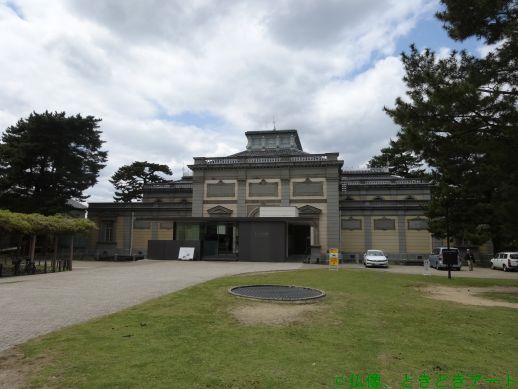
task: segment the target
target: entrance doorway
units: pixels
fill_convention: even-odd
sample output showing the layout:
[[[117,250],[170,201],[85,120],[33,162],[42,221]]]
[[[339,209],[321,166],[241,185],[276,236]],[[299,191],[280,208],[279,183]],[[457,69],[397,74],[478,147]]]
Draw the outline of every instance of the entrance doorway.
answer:
[[[310,234],[310,229],[311,229],[309,225],[288,224],[288,256],[306,255],[310,254],[311,247]]]
[[[227,222],[210,222],[205,225],[203,236],[203,257],[232,257],[237,254],[238,234],[238,229],[236,224]]]

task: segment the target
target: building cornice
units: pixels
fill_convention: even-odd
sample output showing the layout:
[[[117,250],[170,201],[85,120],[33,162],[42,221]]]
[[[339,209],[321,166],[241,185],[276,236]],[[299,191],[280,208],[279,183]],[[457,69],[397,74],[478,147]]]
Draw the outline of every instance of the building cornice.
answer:
[[[171,210],[188,210],[192,208],[192,204],[188,202],[172,203],[155,202],[153,203],[89,203],[89,212],[94,212],[98,210],[131,210],[139,211],[146,210],[162,210],[166,211]]]
[[[373,210],[388,210],[395,209],[393,210],[408,209],[415,209],[424,210],[427,206],[429,202],[428,201],[410,200],[393,200],[371,201],[366,201],[344,200],[341,199],[339,207],[340,211],[344,211]]]
[[[338,159],[338,153],[326,153],[324,154],[312,154],[297,156],[283,156],[261,157],[217,157],[213,158],[199,157],[194,157],[194,164],[188,166],[192,170],[204,170],[217,168],[222,169],[260,168],[268,167],[269,168],[293,166],[294,167],[319,166],[333,166],[342,167],[343,161]]]

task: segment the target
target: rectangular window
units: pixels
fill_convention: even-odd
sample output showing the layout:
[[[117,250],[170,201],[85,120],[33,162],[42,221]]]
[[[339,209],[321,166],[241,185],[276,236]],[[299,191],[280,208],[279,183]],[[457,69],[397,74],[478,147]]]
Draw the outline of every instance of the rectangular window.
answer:
[[[219,198],[222,197],[235,197],[235,183],[226,183],[220,182],[218,183],[211,183],[207,184],[207,193],[206,195],[208,198],[213,197]]]
[[[114,240],[114,222],[112,221],[103,221],[101,225],[101,241],[108,242],[113,242]]]
[[[198,224],[188,223],[177,223],[176,238],[176,240],[199,240],[200,238],[200,227]]]
[[[427,230],[428,226],[428,222],[426,219],[422,218],[416,218],[408,220],[408,230]]]
[[[151,228],[150,224],[152,224],[148,221],[138,220],[135,220],[134,223],[134,229],[149,229]]]
[[[395,219],[383,218],[381,219],[374,219],[374,229],[377,230],[395,230]]]
[[[362,228],[362,221],[359,219],[349,218],[347,219],[342,219],[341,224],[342,231],[343,230],[361,230]]]
[[[278,182],[273,182],[269,183],[264,181],[257,183],[249,183],[249,197],[278,197]]]
[[[316,181],[314,182],[309,179],[304,180],[306,181],[300,182],[293,182],[293,197],[302,197],[309,196],[307,197],[324,196],[324,182],[320,181]]]
[[[172,230],[173,228],[173,222],[160,222],[159,227],[162,230]]]

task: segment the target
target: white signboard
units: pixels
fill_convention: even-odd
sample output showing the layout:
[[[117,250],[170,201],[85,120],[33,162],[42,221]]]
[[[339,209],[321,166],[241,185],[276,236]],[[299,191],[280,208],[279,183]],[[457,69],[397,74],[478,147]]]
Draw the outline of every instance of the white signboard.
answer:
[[[427,258],[423,260],[423,267],[424,265],[423,275],[431,275],[430,268],[430,263],[428,258]]]
[[[259,210],[259,217],[298,217],[298,208],[296,207],[260,207]]]
[[[195,247],[180,247],[179,252],[179,258],[177,259],[184,260],[193,260]]]

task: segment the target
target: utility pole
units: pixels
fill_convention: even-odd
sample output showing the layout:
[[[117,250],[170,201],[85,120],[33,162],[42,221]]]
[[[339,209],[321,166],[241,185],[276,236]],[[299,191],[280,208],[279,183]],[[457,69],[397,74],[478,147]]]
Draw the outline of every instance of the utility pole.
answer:
[[[449,204],[446,208],[446,231],[447,247],[449,253],[450,247],[450,242],[449,223]],[[451,279],[451,264],[452,263],[448,262],[448,279]]]

